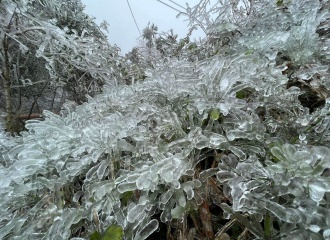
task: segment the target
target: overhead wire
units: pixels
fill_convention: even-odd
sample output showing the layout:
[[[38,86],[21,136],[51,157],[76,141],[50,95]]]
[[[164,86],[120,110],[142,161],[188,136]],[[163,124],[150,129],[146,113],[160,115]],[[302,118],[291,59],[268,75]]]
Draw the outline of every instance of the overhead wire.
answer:
[[[179,4],[171,0],[167,0],[178,6],[186,10],[186,8]]]
[[[136,19],[135,18],[132,10],[130,5],[129,0],[127,0],[127,3],[129,7],[130,11],[134,21],[138,31],[139,31],[140,35],[142,35],[137,23]]]
[[[176,11],[180,13],[181,14],[186,14],[186,13],[181,11],[166,3],[160,0],[156,0],[159,2]],[[206,34],[206,30],[203,26],[203,25],[197,18],[193,17],[192,17],[195,21],[199,23],[200,28],[202,29],[205,34]],[[187,9],[182,6],[171,0],[167,0],[178,6],[186,10]]]
[[[180,13],[183,13],[181,11],[166,3],[160,0],[156,0],[159,2],[169,7],[170,8],[171,8],[176,11]]]

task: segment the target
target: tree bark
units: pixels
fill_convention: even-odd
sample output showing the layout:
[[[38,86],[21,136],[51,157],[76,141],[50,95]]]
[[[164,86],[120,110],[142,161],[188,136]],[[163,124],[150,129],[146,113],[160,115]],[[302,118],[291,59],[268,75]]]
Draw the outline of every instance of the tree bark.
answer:
[[[14,116],[13,111],[12,94],[11,87],[10,70],[10,66],[8,52],[8,39],[6,35],[5,34],[2,42],[2,46],[3,56],[4,57],[3,62],[3,69],[2,74],[4,89],[5,104],[6,118],[5,126],[7,132],[13,132],[13,124]]]

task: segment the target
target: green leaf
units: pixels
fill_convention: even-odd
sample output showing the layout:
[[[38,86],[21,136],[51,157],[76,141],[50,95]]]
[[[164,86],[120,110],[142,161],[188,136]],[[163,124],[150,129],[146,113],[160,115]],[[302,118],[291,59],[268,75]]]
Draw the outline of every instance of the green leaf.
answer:
[[[124,206],[128,206],[127,205],[129,201],[133,196],[133,191],[129,191],[124,193],[123,194],[121,198],[122,202]]]
[[[193,50],[197,48],[197,45],[195,44],[190,44],[188,48],[188,50]]]
[[[283,6],[284,5],[283,0],[277,0],[276,2],[276,6],[279,7]]]
[[[102,236],[101,235],[99,232],[95,231],[92,235],[91,233],[90,240],[100,240]]]
[[[219,109],[213,109],[210,114],[210,118],[215,121],[219,119],[220,115],[220,113]]]
[[[248,94],[246,90],[241,90],[237,92],[236,91],[236,96],[238,99],[242,99],[246,98]]]
[[[122,227],[117,225],[110,225],[104,233],[100,239],[101,240],[122,240],[124,235],[124,233]]]

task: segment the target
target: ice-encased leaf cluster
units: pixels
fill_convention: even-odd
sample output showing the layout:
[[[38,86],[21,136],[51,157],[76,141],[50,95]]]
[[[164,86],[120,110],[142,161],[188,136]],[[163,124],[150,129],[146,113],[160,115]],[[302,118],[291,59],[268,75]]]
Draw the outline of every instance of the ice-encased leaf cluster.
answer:
[[[327,229],[329,225],[328,215],[329,211],[325,195],[330,191],[329,176],[324,174],[324,170],[329,168],[329,159],[330,149],[326,147],[320,146],[310,148],[306,147],[299,149],[290,144],[284,144],[283,146],[271,148],[271,152],[278,162],[266,160],[265,166],[259,162],[256,156],[252,156],[243,162],[240,162],[237,157],[231,154],[223,156],[218,167],[220,170],[217,174],[217,179],[229,189],[227,195],[232,197],[232,210],[248,212],[251,214],[259,213],[264,214],[268,210],[281,221],[289,225],[307,230],[305,234],[311,236],[322,229]],[[286,232],[282,229],[281,234],[289,236],[294,236],[297,232]],[[285,201],[281,205],[280,200]]]
[[[86,232],[105,229],[112,224],[120,225],[124,229],[125,239],[145,239],[159,227],[159,221],[168,222],[174,219],[184,220],[190,212],[198,209],[203,200],[209,197],[224,210],[225,216],[236,218],[258,238],[263,238],[265,234],[260,227],[249,224],[241,213],[263,220],[270,214],[277,222],[278,228],[273,230],[273,235],[282,239],[308,237],[312,239],[327,238],[330,227],[328,194],[330,190],[329,165],[330,160],[329,137],[328,63],[329,40],[320,31],[329,31],[329,14],[325,7],[328,2],[291,0],[293,1],[257,1],[237,18],[229,17],[230,11],[218,12],[219,16],[209,28],[220,40],[231,35],[230,42],[223,46],[224,51],[212,57],[194,63],[184,57],[161,63],[153,69],[149,69],[149,77],[144,82],[132,85],[105,86],[103,93],[89,100],[74,111],[67,110],[60,116],[46,111],[44,121],[28,121],[26,125],[28,132],[23,132],[17,143],[10,145],[12,140],[2,142],[1,179],[0,238],[17,239],[24,234],[24,238],[41,239],[67,239],[76,235],[76,229],[84,228]],[[300,95],[309,90],[324,99],[324,103],[313,111],[304,104]],[[209,179],[213,179],[230,202],[222,203],[218,196],[208,196]],[[210,155],[218,165],[200,170],[200,163],[210,161]],[[202,11],[204,0],[198,8],[190,9],[190,13],[199,16],[194,10]],[[290,85],[289,81],[296,81],[303,85]],[[225,9],[232,6],[230,1],[221,1],[227,4]]]

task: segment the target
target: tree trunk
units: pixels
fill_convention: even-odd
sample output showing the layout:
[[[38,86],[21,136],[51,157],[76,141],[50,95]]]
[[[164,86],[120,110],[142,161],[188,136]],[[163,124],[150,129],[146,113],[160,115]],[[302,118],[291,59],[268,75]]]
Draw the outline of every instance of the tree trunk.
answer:
[[[5,34],[2,42],[3,46],[3,48],[2,46],[4,60],[3,63],[3,69],[2,74],[4,89],[5,105],[6,117],[6,121],[5,125],[7,133],[8,132],[13,132],[13,123],[14,117],[13,113],[12,96],[11,89],[10,72],[10,68],[8,52],[8,39],[6,35]]]

